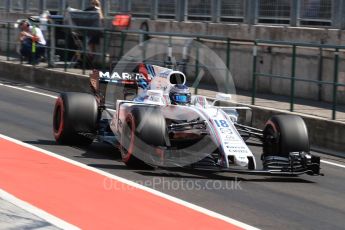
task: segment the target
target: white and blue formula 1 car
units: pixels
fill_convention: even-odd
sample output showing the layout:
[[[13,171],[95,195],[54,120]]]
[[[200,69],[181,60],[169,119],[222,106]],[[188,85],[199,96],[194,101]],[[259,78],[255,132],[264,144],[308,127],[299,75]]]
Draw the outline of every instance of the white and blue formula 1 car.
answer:
[[[57,142],[63,144],[87,145],[96,140],[109,143],[119,148],[124,164],[135,169],[144,166],[184,168],[196,170],[208,170],[214,172],[228,172],[293,176],[303,174],[320,175],[320,157],[311,155],[309,147],[308,131],[302,118],[294,115],[274,115],[267,122],[263,130],[254,128],[241,120],[239,114],[251,114],[250,108],[237,106],[231,102],[231,95],[219,93],[214,100],[198,95],[191,95],[186,84],[186,76],[182,72],[158,66],[143,64],[139,64],[133,78],[124,79],[100,74],[96,71],[90,75],[90,85],[92,90],[91,94],[71,92],[61,94],[56,101],[53,122],[54,135]],[[108,108],[101,85],[121,85],[121,99],[114,100],[114,111]],[[259,163],[255,158],[251,150],[248,146],[248,140],[254,139],[259,142],[262,155]],[[134,93],[135,97],[128,99]]]

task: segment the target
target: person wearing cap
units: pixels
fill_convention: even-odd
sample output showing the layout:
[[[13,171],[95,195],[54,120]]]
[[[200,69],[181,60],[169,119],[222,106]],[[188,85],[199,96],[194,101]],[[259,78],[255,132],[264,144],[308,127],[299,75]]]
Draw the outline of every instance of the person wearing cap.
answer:
[[[21,31],[19,34],[19,40],[21,44],[21,46],[20,51],[21,55],[27,59],[29,64],[36,64],[38,63],[40,58],[44,55],[45,49],[46,41],[41,30],[36,26],[31,26],[29,21],[27,20],[22,20],[19,24],[19,29],[20,27]]]

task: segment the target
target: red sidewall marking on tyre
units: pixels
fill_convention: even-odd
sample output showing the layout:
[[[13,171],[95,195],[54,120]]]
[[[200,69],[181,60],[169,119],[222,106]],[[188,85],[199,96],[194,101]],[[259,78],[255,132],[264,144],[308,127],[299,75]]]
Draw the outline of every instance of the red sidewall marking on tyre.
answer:
[[[273,129],[277,134],[278,130],[276,126],[273,122],[269,120],[269,121],[266,122],[265,126],[269,125],[272,126]]]
[[[14,142],[0,137],[0,188],[22,200],[76,226],[86,229],[201,229],[240,229],[238,226],[195,210],[144,190],[133,187],[123,182],[69,162],[47,154],[34,149],[29,146],[23,146]]]
[[[130,132],[131,134],[130,139],[130,143],[127,151],[124,147],[120,147],[127,153],[122,157],[123,162],[128,162],[130,160],[131,156],[132,155],[134,150],[135,136],[135,126],[136,128],[134,117],[133,118],[132,114],[128,114],[126,120],[126,124],[124,125],[128,125],[128,122],[130,122],[131,129]],[[122,137],[123,139],[123,135],[122,133]],[[130,116],[130,120],[129,118]],[[126,136],[125,138],[127,138]]]
[[[53,128],[54,134],[55,139],[59,139],[59,137],[60,137],[64,127],[64,107],[63,102],[61,97],[59,97],[56,101],[54,109],[54,127],[55,125],[55,121],[56,111],[60,106],[60,114],[57,116],[60,116],[60,123],[58,129],[59,130],[55,130],[55,127]]]

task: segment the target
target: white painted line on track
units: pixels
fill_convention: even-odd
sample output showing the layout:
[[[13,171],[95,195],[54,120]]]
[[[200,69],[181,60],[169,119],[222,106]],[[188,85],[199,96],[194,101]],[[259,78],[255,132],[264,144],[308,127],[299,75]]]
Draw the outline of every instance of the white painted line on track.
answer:
[[[35,94],[48,97],[56,99],[58,97],[53,95],[48,94],[35,91],[27,89],[20,87],[8,85],[1,83],[0,82],[0,86],[2,86],[10,88],[19,90]]]
[[[56,96],[48,94],[35,91],[26,89],[21,87],[14,86],[8,85],[1,83],[0,82],[0,86],[2,86],[15,89],[27,92],[34,94],[35,94],[48,97],[55,99],[59,98],[57,97],[59,96]],[[112,112],[116,112],[116,110],[107,108],[107,110],[111,111]],[[33,87],[29,87],[33,89],[35,88]],[[25,87],[27,87],[26,85]]]
[[[168,200],[181,205],[199,212],[212,217],[222,220],[226,222],[237,226],[244,229],[253,230],[259,229],[244,223],[223,215],[202,207],[196,205],[175,197],[169,195],[164,193],[142,185],[129,180],[106,172],[89,166],[62,156],[46,150],[37,147],[20,141],[10,137],[0,134],[0,138],[1,138],[19,145],[39,152],[61,160],[63,161],[82,168],[96,173],[104,176],[118,181],[128,185],[145,191]]]
[[[21,200],[14,196],[8,193],[0,188],[0,197],[4,200],[5,200],[22,209],[50,223],[59,228],[64,229],[70,229],[72,230],[77,229],[81,229],[60,219],[59,218],[52,215],[22,200]]]
[[[345,165],[340,164],[328,161],[324,160],[321,160],[321,162],[327,164],[339,167],[344,168],[345,168]]]

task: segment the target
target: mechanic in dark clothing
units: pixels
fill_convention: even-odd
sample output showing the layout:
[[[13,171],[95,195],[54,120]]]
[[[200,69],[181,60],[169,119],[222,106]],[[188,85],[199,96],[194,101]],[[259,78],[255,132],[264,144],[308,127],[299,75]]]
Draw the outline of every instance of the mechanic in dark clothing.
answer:
[[[100,39],[101,35],[100,31],[90,31],[88,34],[89,39],[88,42],[89,50],[92,52],[96,52],[96,44],[97,46],[100,42]],[[101,5],[99,0],[92,0],[91,2],[91,6],[85,9],[84,11],[95,11],[99,13],[99,19],[100,21],[99,25],[101,25],[104,19],[103,13],[102,12]],[[90,55],[91,60],[93,56],[94,55]]]

